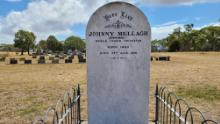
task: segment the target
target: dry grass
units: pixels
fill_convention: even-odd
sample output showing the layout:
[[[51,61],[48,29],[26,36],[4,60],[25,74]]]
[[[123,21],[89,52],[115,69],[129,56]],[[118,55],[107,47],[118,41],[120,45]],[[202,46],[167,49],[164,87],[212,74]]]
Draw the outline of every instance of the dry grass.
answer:
[[[86,64],[77,64],[75,59],[74,64],[47,64],[37,65],[39,64],[25,65],[21,64],[17,65],[5,65],[5,63],[0,63],[0,98],[1,96],[0,103],[0,123],[31,123],[36,116],[43,114],[44,110],[50,106],[55,105],[57,100],[63,95],[65,91],[70,89],[78,83],[80,83],[83,88],[82,94],[85,97],[85,91],[86,85],[85,87],[86,77]],[[82,99],[85,104],[85,98]]]
[[[30,123],[34,120],[36,116],[43,114],[44,110],[50,106],[55,104],[58,99],[64,94],[64,92],[79,83],[81,86],[83,98],[82,99],[82,114],[83,120],[87,118],[87,110],[86,106],[87,102],[86,98],[86,64],[78,64],[75,58],[73,64],[49,64],[37,65],[39,64],[25,65],[21,64],[17,65],[6,65],[1,61],[0,63],[0,123]],[[171,56],[171,61],[167,62],[160,62],[156,61],[151,63],[151,81],[150,88],[151,86],[150,97],[150,119],[153,119],[154,113],[154,99],[153,97],[156,83],[167,86],[171,90],[175,91],[192,105],[197,107],[202,111],[208,115],[213,115],[213,118],[220,119],[220,102],[218,93],[220,89],[220,53],[212,52],[203,54],[196,52],[198,53],[153,53],[153,55],[167,55]],[[14,57],[16,53],[9,53],[9,57]],[[214,92],[214,99],[209,99],[209,95],[213,96]],[[16,58],[20,58],[23,56],[16,56]],[[198,91],[201,93],[193,94]],[[203,95],[198,95],[198,94],[203,93]],[[26,57],[30,56],[25,55]]]
[[[155,86],[155,83],[168,87],[171,90],[176,92],[180,96],[184,99],[188,101],[191,106],[195,106],[209,117],[213,116],[212,117],[220,121],[220,100],[218,95],[220,91],[220,53],[218,52],[198,53],[200,52],[190,53],[153,53],[153,55],[167,55],[171,56],[171,62],[155,62],[151,63],[151,101],[153,98],[153,90]],[[152,101],[151,104],[152,106],[154,101]],[[151,112],[153,109],[151,106]],[[152,113],[150,117],[153,117]],[[214,100],[212,99],[214,96]]]

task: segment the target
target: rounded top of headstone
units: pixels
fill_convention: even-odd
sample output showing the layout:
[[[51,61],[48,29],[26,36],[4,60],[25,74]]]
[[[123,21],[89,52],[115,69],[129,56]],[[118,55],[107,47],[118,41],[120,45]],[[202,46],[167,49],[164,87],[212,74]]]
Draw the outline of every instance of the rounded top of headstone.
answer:
[[[143,12],[140,9],[133,5],[129,3],[125,2],[121,2],[115,1],[117,2],[111,2],[104,5],[97,9],[91,16],[87,25],[86,32],[87,32],[86,35],[87,38],[87,34],[92,27],[93,31],[95,26],[96,27],[99,29],[105,24],[104,29],[110,30],[112,29],[113,30],[117,28],[118,29],[124,28],[126,30],[132,29],[137,28],[135,29],[142,28],[140,29],[146,28],[144,29],[148,30],[149,41],[151,37],[151,30],[150,25],[147,18]],[[105,25],[110,22],[114,22],[111,24]],[[132,26],[132,23],[136,24],[134,25],[136,26]]]
[[[101,7],[94,12],[90,18],[87,26],[86,33],[87,48],[88,52],[88,64],[90,56],[100,56],[106,57],[112,60],[115,60],[115,58],[125,58],[121,61],[126,61],[129,59],[136,58],[137,56],[141,56],[150,52],[150,48],[151,30],[150,25],[146,17],[143,12],[133,5],[125,2],[111,2]],[[90,50],[95,51],[97,52],[91,52]],[[144,46],[140,48],[140,46]]]

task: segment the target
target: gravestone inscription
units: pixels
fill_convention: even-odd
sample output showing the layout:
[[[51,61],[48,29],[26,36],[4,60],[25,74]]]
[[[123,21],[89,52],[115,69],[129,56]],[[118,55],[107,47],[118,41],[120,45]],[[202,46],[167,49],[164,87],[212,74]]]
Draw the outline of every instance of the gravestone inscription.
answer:
[[[101,7],[91,16],[87,26],[86,34],[87,48],[87,56],[88,64],[87,62],[88,80],[88,120],[89,124],[148,124],[149,82],[150,46],[151,31],[149,24],[145,15],[135,6],[124,2],[112,2]]]

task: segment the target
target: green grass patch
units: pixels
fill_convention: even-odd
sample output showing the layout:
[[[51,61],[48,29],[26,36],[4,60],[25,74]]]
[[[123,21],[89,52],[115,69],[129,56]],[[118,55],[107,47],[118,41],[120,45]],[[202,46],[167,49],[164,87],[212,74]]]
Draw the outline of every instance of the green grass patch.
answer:
[[[39,115],[43,113],[41,113],[43,110],[43,106],[39,104],[35,104],[31,106],[29,106],[29,107],[17,110],[17,112],[18,112],[20,116],[25,116],[26,115],[33,114],[34,113]]]
[[[220,100],[220,89],[217,89],[217,87],[205,85],[203,86],[195,86],[180,88],[179,87],[177,93],[180,97],[184,98],[197,99],[199,99],[207,101],[213,101]]]

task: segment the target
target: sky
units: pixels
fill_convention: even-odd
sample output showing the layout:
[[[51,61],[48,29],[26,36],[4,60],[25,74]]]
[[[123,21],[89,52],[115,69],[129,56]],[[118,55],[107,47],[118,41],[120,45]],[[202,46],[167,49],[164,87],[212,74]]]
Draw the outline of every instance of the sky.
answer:
[[[78,36],[84,39],[85,35],[86,26],[90,16],[94,11],[103,5],[114,0],[0,0],[0,44],[9,44],[13,43],[14,35],[19,29],[27,30],[34,32],[37,37],[37,42],[43,39],[47,39],[48,35],[54,35],[60,40],[64,40],[68,37],[72,35]],[[133,4],[139,8],[146,15],[151,26],[152,32],[152,39],[160,39],[164,38],[173,32],[174,28],[181,27],[183,31],[183,25],[194,23],[194,29],[200,29],[204,27],[212,25],[216,26],[220,26],[220,0],[122,0]]]

